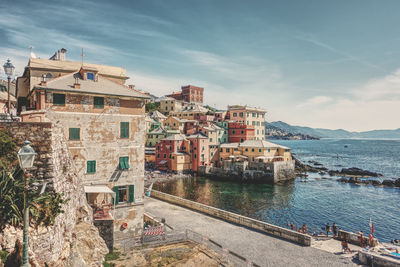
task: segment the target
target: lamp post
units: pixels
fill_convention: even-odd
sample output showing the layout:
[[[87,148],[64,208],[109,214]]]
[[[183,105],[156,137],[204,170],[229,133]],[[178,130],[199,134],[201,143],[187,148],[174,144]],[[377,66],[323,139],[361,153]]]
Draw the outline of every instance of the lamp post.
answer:
[[[34,160],[37,153],[35,153],[34,149],[30,146],[31,142],[26,140],[23,147],[19,151],[17,155],[18,157],[19,164],[21,168],[24,172],[24,212],[23,235],[23,259],[22,257],[23,263],[23,267],[29,267],[28,252],[28,238],[29,218],[28,195],[27,197],[28,192],[29,180],[29,175],[25,175],[25,170],[31,168],[33,165]]]
[[[6,63],[3,66],[6,76],[7,74],[8,82],[8,114],[10,114],[10,107],[11,103],[10,98],[10,85],[11,77],[13,74],[15,68],[11,62],[10,63],[10,59],[8,59]]]

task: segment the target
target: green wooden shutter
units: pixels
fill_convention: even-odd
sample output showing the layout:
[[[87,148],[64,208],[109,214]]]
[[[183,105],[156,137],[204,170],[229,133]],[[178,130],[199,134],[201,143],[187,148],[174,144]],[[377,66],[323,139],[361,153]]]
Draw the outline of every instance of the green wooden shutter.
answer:
[[[119,194],[119,188],[120,187],[117,186],[113,187],[113,190],[115,194],[114,205],[117,205],[118,204]]]
[[[124,157],[125,165],[126,169],[129,169],[130,168],[129,161],[129,157]]]
[[[53,104],[56,105],[65,105],[65,94],[53,94]]]
[[[102,108],[100,109],[104,108],[104,98],[102,97],[94,97],[94,108]]]
[[[95,173],[96,171],[96,161],[87,161],[87,173]]]
[[[121,157],[119,159],[119,168],[121,169],[125,169],[125,166],[124,159],[125,158]]]
[[[129,138],[129,122],[120,122],[120,138]]]
[[[80,140],[80,128],[69,128],[69,140]]]
[[[130,202],[134,202],[134,185],[129,185],[129,196],[128,201]]]

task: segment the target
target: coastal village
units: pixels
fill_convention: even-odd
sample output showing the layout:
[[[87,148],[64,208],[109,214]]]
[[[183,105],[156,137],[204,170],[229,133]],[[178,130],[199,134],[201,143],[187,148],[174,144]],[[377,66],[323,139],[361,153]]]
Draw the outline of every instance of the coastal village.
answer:
[[[162,206],[175,204],[210,216],[215,221],[219,219],[243,228],[256,230],[257,234],[265,233],[267,238],[278,237],[279,242],[289,242],[290,249],[297,250],[296,246],[326,246],[322,237],[313,237],[303,228],[299,230],[281,227],[165,194],[151,189],[151,183],[144,184],[155,177],[201,176],[221,180],[233,180],[239,182],[277,184],[296,178],[295,167],[296,162],[291,152],[291,148],[268,141],[266,127],[267,111],[250,104],[242,105],[228,102],[225,110],[214,109],[205,103],[207,88],[191,85],[183,85],[179,90],[172,88],[170,94],[158,97],[125,83],[128,79],[125,68],[91,63],[67,60],[67,50],[63,48],[58,50],[48,59],[37,58],[32,52],[22,75],[10,83],[0,80],[0,130],[12,138],[20,148],[27,139],[37,155],[32,167],[25,172],[40,180],[42,191],[53,191],[64,195],[69,201],[52,226],[29,229],[29,263],[33,266],[99,266],[104,264],[106,253],[120,250],[127,251],[146,243],[160,244],[168,238],[169,220],[151,213],[153,209],[163,215]],[[199,249],[200,253],[219,256],[208,256],[215,262],[209,262],[191,258],[195,262],[193,266],[259,266],[254,259],[246,259],[227,245],[218,245],[223,250],[211,252],[212,239],[198,236],[189,229],[180,229],[186,230],[184,240],[202,243],[206,239],[210,247]],[[0,249],[10,254],[18,253],[16,243],[22,243],[22,230],[14,225],[6,225],[0,235]],[[344,231],[334,233],[334,237],[341,240],[329,245],[330,249],[344,241],[357,246],[359,237]],[[371,247],[377,246],[377,240],[371,236],[368,242]],[[325,260],[333,262],[336,257],[332,252]],[[375,255],[374,261],[382,261],[381,256]],[[359,253],[360,258],[369,257]]]

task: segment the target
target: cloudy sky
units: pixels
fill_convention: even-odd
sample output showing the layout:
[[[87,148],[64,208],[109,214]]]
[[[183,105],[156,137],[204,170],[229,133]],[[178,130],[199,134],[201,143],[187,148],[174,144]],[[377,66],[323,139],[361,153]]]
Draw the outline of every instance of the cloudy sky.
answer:
[[[75,1],[38,1],[0,0],[0,64],[10,58],[16,66],[17,74],[21,74],[28,61],[30,45],[38,57],[47,58],[60,48],[67,48],[67,60],[80,60],[81,48],[85,51],[85,61],[125,67],[130,78],[129,83],[160,96],[179,89],[181,85],[194,84],[205,88],[205,102],[218,108],[225,108],[227,104],[246,104],[267,109],[267,121],[282,120],[290,124],[335,129],[339,128],[358,131],[377,129],[394,129],[400,127],[400,1],[339,0],[335,1],[315,0],[244,1],[240,0],[195,0]]]

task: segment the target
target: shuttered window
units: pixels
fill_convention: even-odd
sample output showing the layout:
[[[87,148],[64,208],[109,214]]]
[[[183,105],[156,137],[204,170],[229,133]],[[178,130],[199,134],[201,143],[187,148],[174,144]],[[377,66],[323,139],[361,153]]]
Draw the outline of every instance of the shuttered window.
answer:
[[[113,187],[113,190],[115,194],[114,203],[114,205],[118,204],[119,194],[119,188],[120,187],[117,186]]]
[[[94,108],[99,109],[103,109],[104,107],[104,98],[102,97],[94,97]]]
[[[92,160],[94,161],[87,161],[87,173],[95,173],[96,171],[96,161]]]
[[[120,138],[129,138],[129,122],[120,122]]]
[[[129,157],[120,157],[119,160],[119,168],[123,170],[125,169],[129,169],[130,165],[129,167]]]
[[[80,140],[80,128],[69,128],[69,140]]]
[[[128,194],[129,192],[128,201],[130,202],[134,202],[134,185],[129,185],[129,190]]]
[[[65,105],[65,94],[55,94],[54,92],[53,97],[53,105]]]

